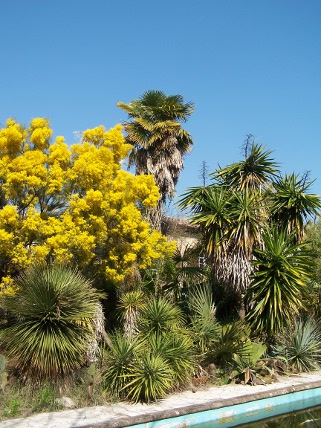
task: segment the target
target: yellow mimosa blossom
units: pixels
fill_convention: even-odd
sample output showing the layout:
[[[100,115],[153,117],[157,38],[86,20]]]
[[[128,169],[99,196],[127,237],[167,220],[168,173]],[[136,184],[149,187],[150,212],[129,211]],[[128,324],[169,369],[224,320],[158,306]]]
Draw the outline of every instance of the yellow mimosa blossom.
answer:
[[[59,136],[58,136],[54,144],[50,146],[49,151],[48,163],[51,165],[55,163],[58,163],[62,168],[68,166],[70,162],[70,159],[71,153],[69,149],[67,144],[65,142],[63,137]]]
[[[52,134],[52,130],[49,127],[49,121],[48,119],[40,118],[36,118],[31,121],[31,122],[29,130],[30,134],[30,142],[34,144],[34,147],[40,149],[44,149],[49,148],[49,140]]]
[[[151,207],[156,205],[159,198],[159,192],[152,176],[136,176],[123,169],[122,165],[131,147],[125,143],[120,124],[107,131],[101,126],[84,131],[81,142],[69,147],[61,136],[50,145],[52,133],[48,119],[37,118],[32,120],[27,131],[14,120],[9,119],[5,127],[0,130],[0,177],[2,181],[2,198],[5,202],[0,211],[0,272],[6,272],[0,280],[0,293],[14,292],[14,286],[11,275],[21,271],[31,264],[46,260],[69,261],[84,269],[93,269],[93,276],[99,275],[115,285],[123,282],[134,269],[147,267],[156,259],[161,258],[174,250],[174,244],[169,242],[158,232],[152,231],[149,224],[143,220],[139,206]]]
[[[17,289],[17,287],[15,284],[14,279],[9,276],[4,276],[1,281],[0,284],[0,297],[1,295],[8,296],[13,296],[15,293]]]

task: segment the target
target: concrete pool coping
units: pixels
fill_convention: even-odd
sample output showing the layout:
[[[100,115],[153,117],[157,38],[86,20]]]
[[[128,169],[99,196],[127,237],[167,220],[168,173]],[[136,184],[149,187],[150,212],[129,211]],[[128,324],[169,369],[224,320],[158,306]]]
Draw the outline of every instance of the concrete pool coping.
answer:
[[[165,419],[169,419],[185,415],[231,406],[263,399],[321,387],[321,371],[292,376],[281,376],[275,383],[255,386],[230,384],[222,386],[212,386],[200,389],[195,392],[188,390],[171,395],[156,403],[148,404],[131,404],[124,402],[111,403],[104,406],[98,406],[48,413],[42,413],[23,418],[7,420],[0,422],[0,428],[110,428],[119,428],[132,426]]]

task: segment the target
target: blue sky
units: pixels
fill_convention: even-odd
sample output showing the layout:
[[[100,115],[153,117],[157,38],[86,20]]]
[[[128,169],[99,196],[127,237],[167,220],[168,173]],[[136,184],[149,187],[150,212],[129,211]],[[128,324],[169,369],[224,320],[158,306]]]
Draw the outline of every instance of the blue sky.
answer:
[[[27,125],[32,118],[41,116],[50,118],[55,135],[63,135],[70,144],[75,143],[74,132],[100,125],[110,128],[126,119],[126,114],[115,106],[118,101],[129,102],[147,90],[158,89],[168,94],[182,94],[185,101],[193,101],[197,108],[185,127],[194,138],[194,149],[185,159],[185,168],[180,177],[177,192],[182,193],[189,187],[201,184],[200,173],[202,162],[206,161],[209,171],[241,159],[243,143],[247,134],[253,134],[259,143],[275,151],[274,155],[287,173],[311,171],[311,178],[316,179],[312,191],[321,195],[321,106],[321,0],[117,0],[2,0],[0,12],[1,59],[0,64],[0,122],[2,126],[10,116]]]

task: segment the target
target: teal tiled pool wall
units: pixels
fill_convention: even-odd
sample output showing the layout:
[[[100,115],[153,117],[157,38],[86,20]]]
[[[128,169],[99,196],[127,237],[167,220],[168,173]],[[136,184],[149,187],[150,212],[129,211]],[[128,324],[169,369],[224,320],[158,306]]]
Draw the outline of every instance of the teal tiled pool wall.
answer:
[[[321,404],[321,387],[319,387],[270,397],[234,405],[196,412],[160,420],[156,420],[131,426],[130,428],[179,428],[190,427],[210,422],[212,428],[220,427],[224,428],[231,427],[235,427],[239,425],[275,416],[297,410],[316,406]]]

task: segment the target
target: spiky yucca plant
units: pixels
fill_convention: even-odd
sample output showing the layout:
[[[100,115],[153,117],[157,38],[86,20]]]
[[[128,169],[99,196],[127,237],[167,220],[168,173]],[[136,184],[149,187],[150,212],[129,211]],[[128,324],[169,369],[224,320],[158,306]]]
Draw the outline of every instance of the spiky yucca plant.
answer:
[[[135,402],[141,401],[145,402],[156,401],[159,397],[164,397],[173,386],[173,381],[174,373],[168,362],[158,355],[154,355],[149,353],[144,353],[141,358],[133,363],[130,367],[131,373],[128,377],[130,381],[126,386],[128,398]]]
[[[134,337],[137,332],[137,323],[140,309],[142,308],[146,300],[146,296],[142,290],[134,290],[125,293],[121,296],[119,302],[118,307],[120,311],[124,326],[124,333],[126,337]]]
[[[137,347],[137,340],[132,340],[127,336],[124,337],[121,331],[117,331],[112,335],[111,340],[112,346],[107,350],[106,356],[107,366],[104,373],[103,380],[106,392],[117,398],[126,397],[126,386],[128,382],[128,376],[130,372],[129,368],[135,358],[135,354]]]
[[[174,304],[163,297],[153,297],[147,298],[146,304],[140,310],[137,324],[138,328],[137,333],[134,338],[130,336],[124,337],[119,333],[113,336],[110,348],[107,352],[107,368],[104,375],[105,390],[116,398],[125,397],[135,402],[139,401],[146,402],[154,401],[159,398],[163,398],[168,392],[183,383],[189,381],[194,369],[193,346],[192,338],[188,334],[184,324],[181,310]]]
[[[256,269],[253,275],[253,281],[247,292],[247,295],[251,309],[248,314],[248,319],[254,330],[265,332],[270,336],[279,332],[287,322],[293,318],[293,315],[298,314],[299,310],[304,308],[304,296],[306,295],[307,285],[311,279],[313,272],[313,261],[312,254],[307,243],[297,244],[293,244],[293,239],[292,235],[287,235],[286,231],[275,228],[267,229],[263,236],[264,242],[264,248],[254,250],[255,259],[253,263]]]
[[[303,372],[320,369],[321,365],[321,327],[320,322],[316,322],[312,319],[303,320],[301,319],[295,319],[293,323],[285,328],[277,337],[277,341],[279,348],[280,355],[284,356],[293,369],[299,372]]]
[[[138,328],[141,333],[147,335],[154,333],[159,334],[168,334],[169,332],[179,328],[183,325],[183,314],[179,307],[175,305],[164,297],[159,297],[155,298],[153,297],[147,301],[145,305],[141,308],[140,315],[138,322]]]
[[[4,300],[4,304],[10,315],[8,324],[3,329],[2,338],[9,356],[17,358],[17,366],[26,377],[41,379],[48,378],[52,380],[69,374],[85,363],[87,351],[95,336],[94,323],[101,308],[99,301],[100,294],[92,287],[90,281],[86,280],[78,271],[70,267],[56,264],[42,265],[32,267],[17,279],[18,291],[13,297],[8,297]]]
[[[148,340],[142,340],[142,345],[144,349],[149,348],[152,355],[158,355],[166,362],[167,362],[173,371],[172,381],[173,379],[173,385],[186,382],[190,377],[195,367],[195,364],[193,355],[194,347],[192,339],[190,336],[181,331],[180,331],[165,335],[153,334],[148,337]]]
[[[192,287],[188,295],[188,306],[190,314],[191,326],[191,330],[193,334],[195,343],[200,353],[204,354],[210,349],[218,334],[219,325],[215,318],[215,308],[212,294],[210,286],[207,284],[203,284],[193,288]]]

